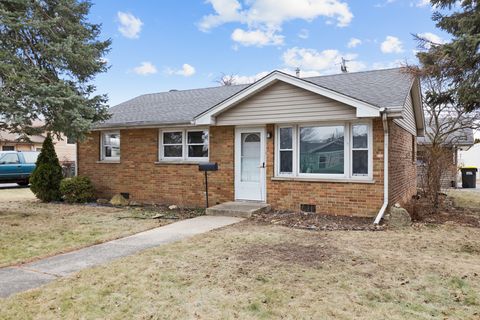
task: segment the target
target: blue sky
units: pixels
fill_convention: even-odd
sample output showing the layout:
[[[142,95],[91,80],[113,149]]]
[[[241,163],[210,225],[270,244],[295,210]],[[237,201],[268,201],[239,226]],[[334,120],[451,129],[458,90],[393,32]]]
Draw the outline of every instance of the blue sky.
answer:
[[[214,86],[222,73],[235,75],[238,83],[250,82],[275,69],[291,72],[300,66],[302,76],[338,73],[340,56],[351,60],[347,65],[350,71],[357,71],[393,67],[405,62],[416,63],[414,52],[418,47],[411,33],[424,34],[436,42],[445,41],[449,37],[437,29],[431,19],[432,9],[426,0],[375,0],[371,1],[325,0],[178,0],[145,1],[135,0],[103,0],[94,2],[90,15],[90,21],[102,24],[102,38],[111,38],[113,42],[111,49],[106,58],[110,67],[108,72],[97,77],[95,81],[99,93],[108,93],[110,105],[114,105],[144,93]]]

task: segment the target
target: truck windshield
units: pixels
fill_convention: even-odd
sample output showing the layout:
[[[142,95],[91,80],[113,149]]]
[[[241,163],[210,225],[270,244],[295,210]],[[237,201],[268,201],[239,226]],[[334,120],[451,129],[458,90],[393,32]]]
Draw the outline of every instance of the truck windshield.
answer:
[[[25,160],[25,163],[36,163],[39,153],[37,152],[22,152],[23,155]]]

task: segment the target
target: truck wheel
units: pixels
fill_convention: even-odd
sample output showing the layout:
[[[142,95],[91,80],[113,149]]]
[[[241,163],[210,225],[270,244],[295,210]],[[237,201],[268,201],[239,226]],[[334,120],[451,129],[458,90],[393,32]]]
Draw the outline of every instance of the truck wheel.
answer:
[[[21,186],[27,186],[29,185],[29,181],[28,180],[24,180],[24,181],[17,182],[18,185]]]

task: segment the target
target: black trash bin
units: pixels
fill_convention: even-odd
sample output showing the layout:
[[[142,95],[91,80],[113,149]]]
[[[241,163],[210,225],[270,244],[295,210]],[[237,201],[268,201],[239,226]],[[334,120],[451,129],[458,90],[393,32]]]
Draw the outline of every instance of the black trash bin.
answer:
[[[478,170],[476,167],[463,167],[465,168],[461,168],[462,176],[462,188],[476,188],[476,174]]]

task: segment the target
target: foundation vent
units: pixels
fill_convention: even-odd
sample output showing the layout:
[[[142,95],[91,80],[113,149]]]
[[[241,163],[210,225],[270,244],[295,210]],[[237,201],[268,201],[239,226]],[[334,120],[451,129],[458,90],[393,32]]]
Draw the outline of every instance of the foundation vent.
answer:
[[[316,205],[308,204],[300,204],[300,209],[302,212],[315,213],[316,211]]]

